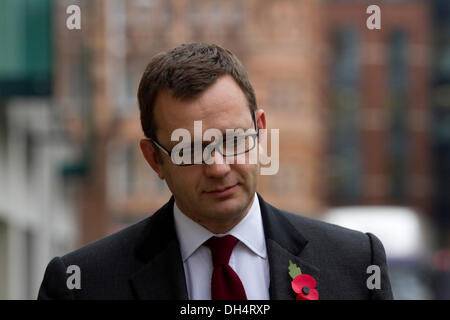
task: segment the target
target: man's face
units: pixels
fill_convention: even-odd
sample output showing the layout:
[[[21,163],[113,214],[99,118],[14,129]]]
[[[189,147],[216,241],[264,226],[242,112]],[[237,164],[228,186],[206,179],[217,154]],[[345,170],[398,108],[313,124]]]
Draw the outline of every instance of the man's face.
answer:
[[[161,178],[165,179],[171,191],[180,210],[192,219],[216,233],[224,233],[230,229],[245,216],[252,202],[256,190],[259,172],[259,164],[236,164],[227,164],[223,158],[221,163],[205,164],[200,164],[189,166],[176,166],[167,154],[160,152],[160,161],[152,166]],[[185,101],[173,98],[167,91],[160,92],[155,102],[154,113],[157,130],[156,134],[158,142],[169,151],[179,142],[170,140],[171,134],[175,129],[182,128],[187,129],[191,134],[191,139],[194,139],[194,121],[202,120],[202,132],[213,127],[225,133],[227,129],[236,129],[241,128],[245,130],[255,127],[252,118],[245,95],[231,76],[222,76],[198,98]],[[256,120],[260,129],[265,126],[264,112],[259,109],[256,113]],[[144,147],[141,143],[142,150],[151,150],[150,146]],[[215,152],[214,157],[222,157],[219,153]],[[153,158],[146,155],[147,160]]]

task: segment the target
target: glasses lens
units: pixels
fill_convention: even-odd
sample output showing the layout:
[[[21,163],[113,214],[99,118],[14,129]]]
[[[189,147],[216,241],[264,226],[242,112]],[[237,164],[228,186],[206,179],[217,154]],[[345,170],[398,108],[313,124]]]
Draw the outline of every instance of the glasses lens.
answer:
[[[171,151],[173,163],[176,165],[190,165],[194,163],[194,155],[193,151],[190,147],[186,146],[175,146]]]
[[[250,150],[254,147],[255,143],[254,140],[254,136],[248,135],[241,135],[239,136],[234,137],[231,139],[227,139],[225,142],[225,146],[222,145],[221,152],[224,156],[232,156],[248,152]]]
[[[226,140],[219,144],[215,144],[205,145],[197,151],[191,146],[181,146],[173,148],[172,153],[177,155],[174,164],[179,165],[187,165],[200,164],[204,162],[208,163],[214,151],[217,151],[225,157],[230,157],[249,152],[251,150],[256,146],[256,135],[241,134]],[[203,159],[204,155],[207,159]]]

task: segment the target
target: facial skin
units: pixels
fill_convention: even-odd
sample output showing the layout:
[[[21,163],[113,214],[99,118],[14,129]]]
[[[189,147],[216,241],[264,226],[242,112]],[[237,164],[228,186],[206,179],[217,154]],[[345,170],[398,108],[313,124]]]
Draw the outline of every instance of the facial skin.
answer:
[[[259,164],[227,164],[223,158],[221,164],[199,164],[191,166],[175,166],[167,154],[160,152],[160,162],[157,161],[155,147],[152,142],[146,139],[142,139],[139,144],[146,160],[160,178],[165,180],[175,199],[177,205],[184,214],[214,233],[226,233],[245,217],[253,201],[257,185],[259,172]],[[192,139],[194,135],[194,121],[202,120],[202,132],[210,128],[215,128],[225,133],[225,129],[232,129],[241,128],[245,130],[254,127],[251,114],[245,95],[231,76],[225,75],[220,78],[200,96],[194,99],[186,100],[175,99],[169,92],[163,91],[158,94],[155,102],[154,113],[157,130],[156,134],[158,142],[169,151],[179,142],[170,140],[171,134],[176,128],[184,128],[190,131]],[[255,112],[258,129],[266,129],[265,115],[263,109],[259,109]],[[225,191],[221,194],[210,192],[234,186],[233,188]],[[214,157],[222,157],[219,153],[215,152]]]

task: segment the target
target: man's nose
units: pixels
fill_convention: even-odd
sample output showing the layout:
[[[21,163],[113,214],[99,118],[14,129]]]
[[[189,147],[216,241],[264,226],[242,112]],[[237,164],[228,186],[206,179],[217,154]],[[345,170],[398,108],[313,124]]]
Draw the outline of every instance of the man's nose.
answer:
[[[211,155],[212,159],[215,161],[211,164],[204,164],[205,168],[205,173],[207,176],[214,177],[221,177],[227,174],[231,169],[230,164],[226,164],[226,158],[219,153],[221,152],[217,152],[213,151]]]

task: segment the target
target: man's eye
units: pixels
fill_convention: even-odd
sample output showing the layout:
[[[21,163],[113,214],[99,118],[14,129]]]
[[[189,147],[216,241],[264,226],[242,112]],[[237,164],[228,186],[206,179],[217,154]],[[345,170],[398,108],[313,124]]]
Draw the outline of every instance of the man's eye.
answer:
[[[175,148],[171,151],[174,152],[175,152],[182,156],[185,153],[189,153],[189,150],[192,148],[188,146],[181,147],[183,146],[179,146]]]
[[[245,136],[238,136],[231,139],[230,138],[230,143],[233,143],[234,145],[238,145],[243,143],[245,140]]]

